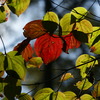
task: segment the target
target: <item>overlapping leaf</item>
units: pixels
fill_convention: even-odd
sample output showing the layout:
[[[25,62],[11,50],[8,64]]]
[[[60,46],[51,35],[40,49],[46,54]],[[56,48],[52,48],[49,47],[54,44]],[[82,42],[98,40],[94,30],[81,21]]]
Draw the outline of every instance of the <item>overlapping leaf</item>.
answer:
[[[77,95],[73,92],[71,91],[65,91],[67,92],[62,92],[65,94],[66,98],[65,100],[76,100],[77,99]]]
[[[19,16],[21,14],[27,9],[30,3],[30,0],[6,0],[6,2],[10,10],[15,14]]]
[[[84,7],[77,7],[73,9],[72,8],[71,14],[75,16],[77,18],[76,22],[77,21],[80,19],[84,19],[88,12]]]
[[[24,29],[24,33],[23,33],[25,37],[32,39],[33,39],[37,38],[46,33],[46,28],[45,30],[42,24],[42,20],[34,20],[36,21],[32,21],[26,24],[23,29]]]
[[[7,53],[5,62],[6,64],[5,69],[7,73],[8,74],[12,76],[13,74],[13,77],[20,78],[20,79],[24,79],[26,74],[26,68],[25,70],[24,60],[21,55],[16,55],[17,53],[17,51],[12,51]]]
[[[88,75],[87,74],[86,72],[87,68],[91,67],[95,67],[93,66],[99,63],[98,62],[96,59],[96,61],[92,61],[94,58],[95,60],[95,57],[87,54],[82,54],[84,55],[80,55],[77,59],[76,62],[76,66],[80,65],[82,66],[76,67],[81,70],[80,71],[82,78],[84,78]],[[83,65],[81,65],[82,63]],[[90,62],[89,63],[89,61],[90,61]],[[88,63],[87,64],[87,62],[88,62]]]
[[[76,84],[77,88],[81,90],[82,88],[82,90],[86,90],[90,88],[92,85],[93,84],[89,82],[88,79],[83,79],[82,81],[78,81]]]
[[[38,56],[42,58],[45,64],[47,64],[57,59],[60,55],[62,51],[62,45],[63,47],[62,42],[62,40],[56,35],[50,36],[47,32],[46,34],[42,36],[37,39],[34,46],[35,50],[35,51],[37,55]]]
[[[32,55],[33,55],[33,50],[30,44],[27,45],[25,45],[25,43],[24,43],[26,41],[23,42],[18,44],[18,45],[14,47],[14,51],[19,51],[19,49],[21,50],[20,48],[22,48],[23,50],[21,51],[21,54],[22,56],[25,59],[26,62],[28,62],[32,58]],[[25,47],[24,46],[25,46]],[[23,48],[24,48],[24,49]]]
[[[92,92],[92,96],[95,98],[100,97],[100,81],[98,81],[94,86],[94,88]]]
[[[63,49],[66,50],[67,53],[69,49],[78,48],[81,44],[81,42],[76,39],[71,32],[70,34],[63,36],[63,38],[65,42],[63,46]]]
[[[42,59],[40,58],[42,57],[32,57],[29,61],[27,65],[27,69],[28,68],[34,67],[33,68],[35,67],[40,68],[40,67],[43,63]]]

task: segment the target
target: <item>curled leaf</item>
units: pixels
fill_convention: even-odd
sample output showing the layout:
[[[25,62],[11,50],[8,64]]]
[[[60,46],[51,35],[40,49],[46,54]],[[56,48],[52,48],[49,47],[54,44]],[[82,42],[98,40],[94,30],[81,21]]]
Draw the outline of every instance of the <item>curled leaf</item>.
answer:
[[[23,33],[25,37],[32,39],[33,39],[37,38],[46,33],[46,28],[45,30],[42,24],[42,20],[34,20],[36,21],[32,21],[26,24],[23,29],[24,29],[24,33]]]
[[[62,40],[56,35],[50,36],[47,32],[46,34],[42,36],[37,39],[34,46],[35,50],[35,51],[37,55],[38,56],[42,58],[45,64],[47,64],[57,59],[60,55],[62,51]]]
[[[71,73],[65,73],[67,74],[63,74],[60,80],[61,81],[65,81],[71,78],[75,78],[74,77]]]
[[[29,61],[27,66],[28,68],[33,67],[35,67],[40,68],[40,67],[43,63],[42,59],[40,58],[42,57],[32,57]]]

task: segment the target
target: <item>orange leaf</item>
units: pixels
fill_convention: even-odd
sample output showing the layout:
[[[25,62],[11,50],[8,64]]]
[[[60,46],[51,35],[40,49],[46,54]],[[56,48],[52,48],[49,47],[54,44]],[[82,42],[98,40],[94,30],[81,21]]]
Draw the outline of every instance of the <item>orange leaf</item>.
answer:
[[[42,24],[42,20],[36,20],[34,21],[30,21],[32,22],[27,23],[23,29],[24,29],[24,33],[23,33],[25,37],[33,39],[37,38],[46,33],[46,28],[45,30]]]
[[[64,50],[68,51],[69,49],[78,48],[81,44],[81,42],[76,39],[75,38],[71,32],[70,34],[66,35],[63,36],[63,38],[65,42],[63,48]]]
[[[60,55],[62,51],[62,45],[63,47],[62,42],[62,40],[56,35],[50,36],[47,32],[46,34],[38,38],[37,39],[34,46],[35,50],[35,51],[37,55],[38,56],[42,58],[45,64],[47,64],[57,59]]]
[[[27,46],[26,45],[24,49],[20,47],[23,46],[24,45],[24,42],[21,42],[23,43],[20,43],[16,46],[14,47],[14,51],[20,51],[18,50],[23,49],[20,53],[25,60],[26,62],[30,60],[28,59],[31,59],[33,54],[33,51],[31,45],[29,43]],[[22,44],[23,44],[23,45],[22,45]]]

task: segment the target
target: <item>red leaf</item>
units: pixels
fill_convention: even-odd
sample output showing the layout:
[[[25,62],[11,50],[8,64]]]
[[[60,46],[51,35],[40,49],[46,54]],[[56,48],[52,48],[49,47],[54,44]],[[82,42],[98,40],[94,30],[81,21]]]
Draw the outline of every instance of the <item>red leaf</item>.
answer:
[[[46,28],[45,30],[42,24],[42,20],[36,20],[34,21],[30,21],[32,22],[27,23],[23,29],[24,29],[24,33],[23,33],[25,37],[33,39],[37,38],[46,33]]]
[[[65,42],[63,48],[66,47],[65,49],[67,53],[69,49],[78,48],[81,44],[81,42],[76,39],[71,32],[70,34],[66,35],[63,36],[63,38]]]
[[[27,62],[31,59],[33,54],[33,50],[30,44],[29,44],[23,49],[24,50],[20,52],[20,53],[26,62]],[[20,43],[16,46],[14,47],[14,51],[18,51],[20,47],[23,43],[24,42]]]
[[[42,58],[45,64],[47,64],[57,59],[60,55],[62,51],[62,45],[63,47],[62,42],[62,40],[56,35],[50,36],[47,32],[46,34],[38,38],[37,39],[34,46],[35,50],[35,51],[37,55],[38,56]]]

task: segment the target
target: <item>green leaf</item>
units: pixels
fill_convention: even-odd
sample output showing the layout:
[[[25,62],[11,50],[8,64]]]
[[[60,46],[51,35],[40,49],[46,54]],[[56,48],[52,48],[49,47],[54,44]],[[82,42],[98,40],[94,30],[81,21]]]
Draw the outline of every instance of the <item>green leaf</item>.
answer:
[[[5,57],[3,53],[1,51],[0,54],[0,71],[4,71],[4,63]]]
[[[6,0],[6,2],[10,10],[15,14],[19,16],[21,14],[27,9],[30,3],[30,0]]]
[[[67,92],[62,92],[65,94],[66,98],[65,100],[76,100],[77,97],[75,93],[71,91],[65,91]]]
[[[43,26],[47,31],[48,32],[52,34],[56,31],[58,24],[52,21],[42,21],[42,24]]]
[[[29,95],[25,93],[21,93],[18,97],[18,100],[32,100],[32,97]]]
[[[75,38],[79,41],[84,43],[88,43],[88,35],[83,33],[84,32],[82,32],[76,30],[72,31],[72,32]]]
[[[42,58],[40,57],[32,57],[29,61],[27,65],[27,68],[32,68],[30,67],[36,68],[34,67],[40,68],[40,67],[43,63]]]
[[[0,6],[0,23],[7,21],[6,20],[6,15],[5,8],[2,6]]]
[[[76,84],[77,88],[81,90],[82,88],[82,90],[86,90],[90,88],[92,85],[93,84],[89,82],[88,79],[83,79],[82,81],[78,81]]]
[[[66,100],[66,97],[64,93],[57,91],[59,92],[54,92],[50,94],[50,98],[46,100]]]
[[[98,62],[96,59],[96,61],[92,61],[94,58],[95,60],[95,57],[87,54],[82,54],[84,55],[80,55],[77,59],[76,62],[76,66],[79,66],[80,67],[76,67],[79,69],[80,69],[81,74],[82,78],[85,78],[87,75],[86,70],[91,67],[95,67],[93,66],[99,63]],[[93,62],[88,62],[91,61]],[[81,65],[82,63],[83,65]],[[82,66],[80,66],[78,65],[80,65]],[[86,63],[86,64],[85,65],[85,63]]]
[[[74,20],[70,18],[72,18],[71,15],[72,17],[71,13],[68,13],[66,14],[62,17],[60,21],[60,25],[62,29],[62,35],[66,35],[70,33],[72,31],[73,25],[71,25],[71,21]]]
[[[77,18],[77,22],[79,19],[84,19],[87,14],[88,11],[83,7],[78,7],[74,8],[71,12],[71,14],[75,16]]]
[[[40,90],[34,95],[34,99],[37,100],[50,100],[49,97],[50,99],[50,94],[54,92],[51,88],[44,88]]]
[[[92,92],[92,96],[95,98],[100,97],[100,81],[98,81],[94,86],[94,88]]]
[[[6,69],[6,71],[9,75],[13,75],[12,76],[17,78],[24,79],[26,74],[26,70],[24,62],[24,60],[21,55],[16,55],[17,53],[17,51],[12,51],[8,53],[7,54],[6,58],[7,56],[7,62],[5,62],[9,64],[8,65]]]
[[[0,82],[0,92],[4,92],[4,87],[9,83]]]
[[[51,21],[56,23],[59,24],[59,19],[56,13],[52,12],[48,12],[44,15],[43,20],[44,21]]]
[[[81,96],[80,99],[83,100],[95,100],[92,96],[88,94],[85,94]]]

